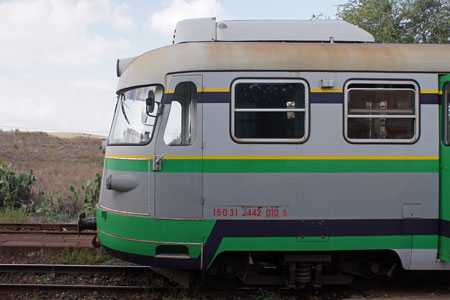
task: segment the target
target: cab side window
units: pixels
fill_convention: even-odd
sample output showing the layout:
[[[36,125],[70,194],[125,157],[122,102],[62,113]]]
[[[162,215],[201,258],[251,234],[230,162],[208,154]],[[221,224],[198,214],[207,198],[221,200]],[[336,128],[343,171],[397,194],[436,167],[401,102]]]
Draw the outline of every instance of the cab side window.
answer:
[[[372,82],[352,81],[346,84],[344,112],[345,118],[345,135],[347,140],[356,143],[412,143],[416,141],[419,135],[419,95],[417,85],[413,82]]]
[[[233,139],[238,142],[251,143],[298,143],[306,140],[308,131],[308,89],[306,83],[302,80],[252,79],[242,79],[234,81],[232,87],[231,120],[231,130]]]
[[[444,88],[444,94],[443,92],[444,97],[443,114],[444,112],[443,120],[444,124],[443,143],[448,146],[450,145],[450,84],[446,84]]]
[[[195,141],[197,112],[197,93],[196,86],[191,82],[184,82],[177,85],[170,106],[169,116],[164,135],[164,142],[170,146],[176,146],[191,145]]]

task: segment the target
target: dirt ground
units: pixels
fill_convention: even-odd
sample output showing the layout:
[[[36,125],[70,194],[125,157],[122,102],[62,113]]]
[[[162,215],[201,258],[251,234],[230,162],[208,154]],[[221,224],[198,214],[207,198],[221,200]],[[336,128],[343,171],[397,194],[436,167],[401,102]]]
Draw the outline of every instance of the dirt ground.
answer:
[[[51,192],[56,193],[60,190],[63,195],[67,195],[69,191],[69,186],[73,186],[77,189],[81,187],[81,181],[84,180],[94,179],[96,173],[101,174],[104,156],[100,148],[101,144],[101,139],[97,136],[71,136],[63,138],[59,136],[66,136],[68,135],[49,134],[41,132],[0,131],[0,160],[9,163],[13,169],[16,168],[18,172],[25,172],[29,173],[31,169],[36,177],[36,183],[33,190],[36,194],[40,191],[44,191],[47,196]]]

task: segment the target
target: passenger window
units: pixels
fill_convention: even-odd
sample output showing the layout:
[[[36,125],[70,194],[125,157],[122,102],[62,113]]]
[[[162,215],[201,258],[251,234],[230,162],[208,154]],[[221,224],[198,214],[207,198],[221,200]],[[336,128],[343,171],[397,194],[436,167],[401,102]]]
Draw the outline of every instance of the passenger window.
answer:
[[[234,81],[232,88],[232,105],[231,103],[232,117],[231,128],[233,139],[239,142],[262,143],[295,143],[302,142],[307,139],[308,125],[308,95],[306,83],[302,80],[269,80],[243,79]]]
[[[164,135],[164,141],[168,146],[186,145],[190,145],[194,142],[196,133],[197,99],[197,95],[196,86],[191,82],[186,82],[177,84],[170,107],[169,117],[168,120]]]
[[[346,85],[345,98],[345,131],[346,137],[349,141],[359,143],[411,143],[417,140],[419,130],[418,117],[418,89],[416,84],[412,82],[400,82],[390,83],[386,82],[374,83],[369,83],[357,81],[352,81]]]
[[[449,146],[450,144],[450,93],[450,84],[446,84],[444,88],[444,103],[443,107],[444,115],[444,128],[443,141],[445,145]]]

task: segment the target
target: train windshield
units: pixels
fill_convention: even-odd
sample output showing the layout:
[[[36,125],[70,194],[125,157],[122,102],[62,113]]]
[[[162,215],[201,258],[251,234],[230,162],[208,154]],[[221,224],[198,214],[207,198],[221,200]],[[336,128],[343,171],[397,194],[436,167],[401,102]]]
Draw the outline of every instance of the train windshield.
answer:
[[[160,104],[163,92],[162,86],[149,86],[129,90],[120,94],[118,100],[112,127],[109,139],[109,145],[114,144],[148,144],[152,138],[154,130],[159,113]]]

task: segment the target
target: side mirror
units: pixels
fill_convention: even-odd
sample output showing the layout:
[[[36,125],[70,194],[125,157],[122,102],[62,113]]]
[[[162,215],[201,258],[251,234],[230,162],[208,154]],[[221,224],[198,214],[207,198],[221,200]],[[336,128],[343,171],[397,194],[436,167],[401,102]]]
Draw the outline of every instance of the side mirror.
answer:
[[[148,97],[146,99],[146,111],[147,115],[149,115],[154,111],[155,105],[155,95],[153,90],[150,90],[148,93]]]
[[[101,145],[100,147],[103,153],[104,155],[106,151],[107,143],[108,141],[106,139],[102,139],[101,141]]]

